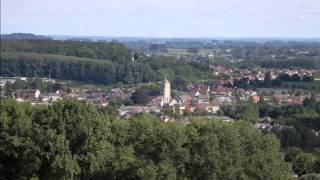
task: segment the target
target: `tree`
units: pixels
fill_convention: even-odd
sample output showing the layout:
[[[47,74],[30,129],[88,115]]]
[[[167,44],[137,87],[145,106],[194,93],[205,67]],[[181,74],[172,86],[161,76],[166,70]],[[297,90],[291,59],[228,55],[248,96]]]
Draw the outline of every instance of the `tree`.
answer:
[[[167,78],[169,80],[170,80],[174,79],[175,75],[175,73],[173,69],[171,68],[166,68],[164,69],[160,69],[156,72],[160,73],[160,74],[162,77],[162,79]]]
[[[257,105],[255,104],[251,104],[244,106],[244,107],[241,113],[240,114],[240,119],[248,121],[253,122],[257,121],[259,118],[259,109]]]
[[[314,81],[314,77],[312,76],[303,76],[301,80],[301,81],[310,82]]]
[[[131,100],[136,104],[141,104],[139,105],[147,104],[150,100],[148,93],[145,89],[137,89],[131,96]]]
[[[200,121],[196,122],[187,127],[187,132],[189,141],[190,157],[190,161],[187,165],[187,171],[196,179],[270,179],[290,179],[291,175],[289,165],[281,161],[282,155],[278,152],[279,144],[274,136],[270,135],[264,135],[260,132],[253,129],[246,123],[242,122],[233,123],[232,125],[223,123]]]
[[[187,89],[188,82],[187,81],[184,77],[180,76],[176,76],[172,81],[173,90],[174,89],[176,89],[180,91],[186,91]]]
[[[73,179],[77,177],[86,179],[95,177],[97,172],[104,170],[104,165],[112,152],[112,146],[107,142],[108,134],[108,122],[92,107],[76,100],[69,100],[59,101],[47,109],[39,107],[34,108],[29,104],[18,104],[11,100],[1,103],[1,139],[0,158],[1,178],[29,179],[33,177],[57,179]]]
[[[32,119],[29,114],[33,113],[30,107],[24,104],[19,104],[12,100],[1,100],[0,111],[0,167],[0,179],[29,179],[33,177],[39,169],[41,165],[41,158],[39,154],[37,146],[33,140],[31,135],[33,130]]]
[[[234,86],[240,88],[247,89],[249,84],[249,82],[248,78],[241,78],[241,79],[234,82]]]
[[[199,50],[200,49],[196,48],[192,47],[193,48],[188,48],[187,51],[194,54],[198,54]]]
[[[264,86],[266,87],[270,87],[272,85],[271,72],[267,72],[266,74],[265,72]]]
[[[280,130],[277,134],[280,141],[282,147],[291,147],[289,146],[301,147],[301,136],[299,132],[298,132],[293,128],[285,128],[287,129]]]
[[[308,106],[315,107],[315,106],[317,102],[314,93],[313,95],[312,93],[311,98],[305,98],[304,102],[303,100],[303,105],[306,106]]]
[[[297,82],[301,80],[301,77],[297,74],[293,74],[291,77],[291,81],[296,81]]]
[[[293,162],[293,170],[299,175],[301,175],[313,172],[314,165],[316,160],[315,156],[309,153],[301,153],[297,155]]]
[[[18,103],[13,100],[3,100],[0,107],[0,179],[128,179],[260,179],[290,179],[292,173],[289,164],[284,161],[280,149],[280,144],[273,135],[265,134],[258,130],[252,128],[250,124],[246,122],[227,123],[220,121],[216,122],[201,120],[188,125],[184,125],[177,123],[166,123],[149,114],[139,114],[128,121],[115,119],[106,111],[98,111],[90,105],[74,99],[67,99],[55,102],[48,107],[36,106],[25,103]]]
[[[303,175],[298,179],[300,180],[316,180],[320,179],[320,174],[310,173],[312,174],[307,174]]]

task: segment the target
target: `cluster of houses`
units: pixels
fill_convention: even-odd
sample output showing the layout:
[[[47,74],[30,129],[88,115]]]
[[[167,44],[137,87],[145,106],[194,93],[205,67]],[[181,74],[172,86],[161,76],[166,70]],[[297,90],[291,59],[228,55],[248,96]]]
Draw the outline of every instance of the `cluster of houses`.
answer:
[[[284,125],[278,124],[262,123],[255,123],[254,125],[253,123],[253,128],[260,129],[266,132],[272,132],[276,133],[282,131],[280,130],[289,129],[295,129],[293,128],[295,127],[291,126]],[[313,132],[316,137],[320,136],[320,131],[312,130],[312,134]]]
[[[236,88],[230,88],[223,86],[224,81],[218,81],[215,85],[210,85],[203,83],[196,83],[189,86],[189,92],[176,92],[174,97],[171,97],[171,88],[169,81],[165,80],[164,82],[163,95],[154,98],[146,107],[142,106],[138,106],[124,107],[120,108],[121,115],[128,117],[133,114],[143,112],[168,112],[168,110],[179,115],[197,112],[206,112],[210,114],[216,114],[223,105],[229,105],[248,102],[253,103],[265,102],[265,103],[282,105],[295,104],[302,104],[305,99],[311,97],[311,92],[307,91],[299,90],[294,91],[290,89],[283,89],[261,88],[256,90]],[[317,101],[320,101],[320,93],[315,95]]]
[[[120,105],[118,109],[119,115],[123,118],[129,118],[135,114],[144,112],[149,113],[153,113],[165,120],[170,120],[174,119],[172,114],[177,115],[200,114],[212,115],[217,114],[222,106],[249,102],[254,103],[262,102],[281,105],[286,104],[303,104],[304,100],[311,97],[311,92],[303,90],[282,89],[264,88],[251,89],[231,88],[227,86],[229,80],[218,80],[208,83],[195,83],[188,86],[188,92],[175,92],[173,97],[171,90],[171,84],[166,78],[163,84],[163,90],[160,96],[156,96],[145,106],[130,106]],[[130,88],[114,88],[109,90],[93,89],[72,89],[72,92],[67,92],[63,90],[57,90],[56,92],[42,93],[36,89],[19,89],[11,94],[15,97],[17,101],[22,102],[28,101],[34,104],[42,104],[47,105],[51,102],[66,98],[76,98],[80,100],[84,100],[98,107],[105,107],[109,105],[112,99],[127,100],[136,91],[137,87]],[[238,77],[249,77],[254,75],[254,78],[264,78],[264,74],[265,70],[261,69],[257,70],[227,68],[219,66],[214,66],[213,69],[217,76],[223,73]],[[309,75],[315,72],[312,70],[286,70],[285,72],[289,74],[304,74]],[[271,70],[271,78],[276,78],[278,74],[283,73],[285,70]],[[317,101],[320,101],[320,92],[314,95]]]
[[[87,89],[88,90],[73,89],[72,92],[67,92],[63,90],[57,90],[56,92],[44,93],[43,94],[37,89],[20,89],[12,93],[12,96],[19,102],[30,102],[33,104],[42,104],[47,105],[51,102],[53,102],[61,99],[70,98],[75,98],[79,100],[84,100],[91,104],[95,105],[97,107],[104,107],[108,105],[109,103],[109,99],[110,97],[117,98],[117,97],[122,99],[130,97],[132,93],[135,90],[131,89],[125,89],[115,88],[108,91],[102,91],[99,89],[95,90]]]
[[[6,83],[10,82],[8,83],[13,83],[18,79],[23,81],[27,81],[29,79],[34,79],[36,78],[20,77],[1,77],[0,75],[0,87],[4,87],[6,84]],[[44,82],[48,82],[55,83],[56,81],[55,79],[47,78],[39,78]]]
[[[318,71],[314,69],[280,69],[272,68],[274,69],[267,68],[269,69],[261,68],[244,69],[240,68],[231,68],[219,66],[210,66],[211,70],[212,68],[213,75],[217,76],[226,75],[230,77],[230,79],[239,79],[244,77],[249,79],[250,80],[256,80],[263,81],[265,78],[265,74],[270,71],[270,78],[273,80],[277,78],[280,74],[286,74],[290,76],[294,75],[295,74],[299,75],[300,77],[307,76],[312,76]]]

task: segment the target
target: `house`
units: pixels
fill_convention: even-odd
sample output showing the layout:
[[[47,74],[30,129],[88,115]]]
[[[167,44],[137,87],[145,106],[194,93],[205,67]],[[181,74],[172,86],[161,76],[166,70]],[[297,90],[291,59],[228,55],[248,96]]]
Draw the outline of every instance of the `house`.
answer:
[[[289,96],[287,100],[288,104],[303,104],[303,102],[305,98],[304,96]]]
[[[21,102],[24,101],[37,101],[39,99],[40,95],[41,95],[40,90],[36,89],[22,89],[15,91],[13,94],[17,101]]]
[[[49,93],[42,96],[42,101],[45,102],[50,101],[48,100],[54,101],[56,101],[63,98],[58,94],[56,93]]]
[[[218,87],[212,90],[212,94],[214,95],[223,96],[230,96],[232,95],[232,91],[227,88],[226,88],[222,86],[218,86]]]
[[[216,98],[214,99],[217,103],[221,105],[224,104],[232,104],[232,99],[230,97],[220,96],[216,96],[218,97],[214,97]]]
[[[134,115],[135,114],[140,113],[144,113],[159,112],[159,109],[156,107],[139,106],[122,106],[124,105],[120,106],[119,111],[120,117],[127,119],[128,119]]]
[[[197,109],[212,113],[217,113],[218,109],[219,111],[219,107],[220,106],[209,103],[200,103],[196,105],[196,107]]]
[[[209,103],[209,95],[200,95],[195,98],[198,103]]]
[[[255,95],[251,96],[251,98],[252,102],[256,103],[260,102],[260,96]]]
[[[265,77],[265,75],[260,73],[261,74],[257,74],[255,77],[256,79],[260,81],[264,81]]]

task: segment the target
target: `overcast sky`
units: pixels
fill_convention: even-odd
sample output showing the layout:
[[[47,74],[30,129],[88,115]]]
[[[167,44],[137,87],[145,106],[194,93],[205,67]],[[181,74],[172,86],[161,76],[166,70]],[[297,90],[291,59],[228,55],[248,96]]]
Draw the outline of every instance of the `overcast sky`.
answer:
[[[320,0],[1,0],[1,33],[24,32],[47,35],[88,35],[158,37],[315,37],[320,38]]]

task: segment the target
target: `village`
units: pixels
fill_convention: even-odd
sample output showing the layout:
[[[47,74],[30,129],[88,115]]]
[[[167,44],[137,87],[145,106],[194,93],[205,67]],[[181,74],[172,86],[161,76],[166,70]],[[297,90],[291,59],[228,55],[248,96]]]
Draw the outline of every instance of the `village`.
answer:
[[[214,76],[220,78],[207,81],[197,82],[187,85],[187,91],[182,91],[172,90],[170,81],[165,77],[164,81],[155,83],[161,87],[160,91],[151,96],[149,102],[144,105],[124,102],[132,97],[133,94],[140,88],[138,85],[127,88],[113,88],[105,90],[99,88],[95,89],[90,89],[72,88],[68,91],[60,89],[53,92],[42,92],[38,89],[17,89],[10,95],[19,102],[30,102],[33,104],[38,104],[47,106],[51,103],[60,99],[71,98],[75,98],[79,100],[83,100],[93,105],[97,108],[104,108],[110,106],[115,106],[121,119],[128,119],[139,113],[150,113],[155,115],[166,121],[175,121],[184,123],[188,123],[196,117],[200,116],[212,119],[219,119],[229,122],[234,119],[221,115],[221,107],[228,105],[233,105],[251,103],[264,103],[278,105],[284,105],[303,104],[305,99],[314,96],[316,101],[320,101],[320,92],[315,90],[307,90],[299,87],[293,88],[287,87],[249,87],[243,88],[235,86],[235,82],[245,78],[249,81],[255,81],[264,82],[269,75],[270,80],[274,80],[281,76],[287,75],[288,77],[297,76],[302,80],[308,78],[316,81],[313,76],[318,70],[298,69],[251,69],[229,68],[218,66],[212,66],[211,68]],[[27,81],[25,77],[6,78],[2,77],[0,81],[0,86],[5,87],[7,83],[14,83],[16,79]],[[56,83],[55,79],[42,78],[42,81],[47,82]],[[117,100],[116,106],[113,100]]]

